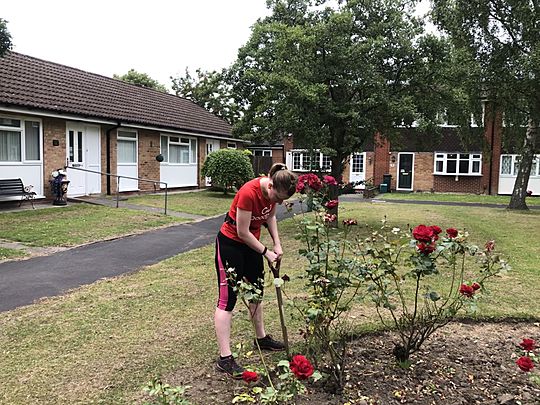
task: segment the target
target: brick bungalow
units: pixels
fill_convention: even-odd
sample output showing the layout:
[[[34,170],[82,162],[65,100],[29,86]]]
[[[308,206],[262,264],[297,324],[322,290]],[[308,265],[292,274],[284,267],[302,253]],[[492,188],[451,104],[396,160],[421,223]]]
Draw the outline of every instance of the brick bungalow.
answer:
[[[503,139],[503,130],[501,116],[494,119],[487,118],[483,131],[478,128],[472,128],[470,133],[463,138],[454,126],[445,126],[441,128],[440,134],[427,137],[414,129],[403,129],[391,142],[379,136],[367,142],[363,150],[350,156],[343,173],[343,182],[354,182],[369,181],[378,186],[391,178],[389,188],[394,191],[407,192],[415,191],[468,193],[493,195],[502,194],[507,195],[512,193],[519,165],[519,157],[515,143],[510,139]],[[298,173],[308,172],[313,164],[329,171],[331,158],[320,153],[313,154],[302,148],[294,145],[292,138],[288,137],[281,146],[288,166]],[[528,187],[535,195],[540,195],[540,154],[537,154],[532,169]],[[255,150],[259,145],[250,145],[248,149]],[[357,189],[365,188],[362,183]]]
[[[207,154],[216,149],[243,147],[242,142],[232,136],[229,124],[189,100],[55,63],[9,51],[0,61],[0,178],[22,178],[24,185],[32,184],[39,197],[51,197],[49,181],[54,170],[66,166],[69,181],[68,196],[79,196],[100,193],[114,193],[117,187],[116,177],[97,174],[91,172],[102,172],[167,183],[168,188],[191,188],[204,187],[207,183],[200,171]],[[118,187],[121,192],[154,190],[154,183],[121,177]]]

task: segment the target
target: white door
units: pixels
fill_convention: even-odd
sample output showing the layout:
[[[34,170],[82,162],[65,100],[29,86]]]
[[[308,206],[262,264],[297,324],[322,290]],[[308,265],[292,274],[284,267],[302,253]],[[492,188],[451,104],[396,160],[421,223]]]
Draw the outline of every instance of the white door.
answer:
[[[220,149],[220,141],[218,140],[213,140],[207,139],[206,142],[206,156],[208,156],[211,152],[216,151]],[[206,178],[206,186],[211,186],[211,178],[207,177]]]
[[[92,194],[101,192],[101,177],[99,173],[101,171],[100,154],[100,128],[96,126],[88,126],[81,124],[67,123],[66,143],[67,147],[66,153],[67,171],[67,179],[70,181],[68,189],[68,196],[79,196]]]
[[[350,182],[356,183],[357,182],[363,182],[355,186],[355,189],[364,189],[363,181],[365,180],[365,171],[366,153],[355,153],[351,155],[350,164]]]
[[[139,188],[138,179],[138,137],[136,131],[117,130],[117,174],[120,176],[127,176],[118,178],[119,192],[129,191],[137,191]]]

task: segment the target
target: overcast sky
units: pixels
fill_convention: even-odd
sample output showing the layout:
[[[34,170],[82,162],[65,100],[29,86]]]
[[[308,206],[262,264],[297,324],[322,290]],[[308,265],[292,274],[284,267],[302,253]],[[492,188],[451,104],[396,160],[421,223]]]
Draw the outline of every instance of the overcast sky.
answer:
[[[150,1],[130,0],[95,0],[82,2],[74,0],[3,0],[0,9],[0,17],[8,21],[8,29],[12,36],[13,51],[111,77],[114,73],[122,75],[132,68],[139,72],[146,73],[169,88],[171,83],[169,77],[183,75],[187,66],[193,73],[197,67],[206,70],[215,70],[227,67],[236,59],[237,50],[249,39],[251,25],[259,18],[268,14],[265,0],[154,0]]]
[[[98,0],[87,1],[66,0],[1,0],[0,17],[8,21],[8,29],[12,36],[13,50],[20,53],[111,77],[115,74],[123,75],[131,69],[144,73],[170,88],[171,83],[170,76],[183,75],[187,66],[193,74],[195,69],[216,70],[230,66],[236,58],[237,50],[249,40],[252,26],[258,18],[269,14],[265,0]],[[424,0],[422,9],[426,9],[428,0]]]

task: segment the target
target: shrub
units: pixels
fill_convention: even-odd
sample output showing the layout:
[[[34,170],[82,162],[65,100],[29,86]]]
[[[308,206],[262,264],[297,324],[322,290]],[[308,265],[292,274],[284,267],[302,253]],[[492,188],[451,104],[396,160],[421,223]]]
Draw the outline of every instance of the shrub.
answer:
[[[251,152],[247,151],[232,149],[220,149],[208,155],[203,165],[201,174],[212,179],[212,185],[223,188],[225,194],[234,187],[238,189],[246,182],[255,177],[250,159]]]

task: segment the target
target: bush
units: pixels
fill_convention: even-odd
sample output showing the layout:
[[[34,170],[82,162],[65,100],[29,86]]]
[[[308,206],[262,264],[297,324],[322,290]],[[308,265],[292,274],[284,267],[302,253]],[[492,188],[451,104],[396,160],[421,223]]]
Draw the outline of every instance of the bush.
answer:
[[[220,150],[210,153],[203,164],[202,171],[203,175],[212,179],[212,186],[222,187],[225,193],[234,187],[239,188],[246,182],[255,177],[249,156],[252,154],[248,151],[230,149],[220,149]]]

